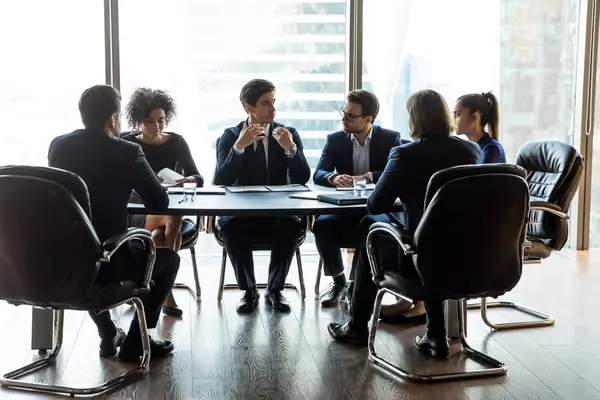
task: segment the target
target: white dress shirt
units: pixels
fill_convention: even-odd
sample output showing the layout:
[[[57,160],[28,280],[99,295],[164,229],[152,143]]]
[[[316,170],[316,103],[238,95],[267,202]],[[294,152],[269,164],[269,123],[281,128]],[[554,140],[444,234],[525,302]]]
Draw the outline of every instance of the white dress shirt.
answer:
[[[370,144],[372,137],[373,127],[372,125],[367,136],[366,136],[364,145],[361,145],[356,138],[354,134],[349,134],[353,143],[353,152],[352,156],[353,164],[353,176],[365,175],[368,183],[373,181],[373,174],[369,171],[370,167]],[[329,177],[329,182],[333,185],[333,179],[338,175],[337,173]]]
[[[351,139],[353,143],[353,175],[356,176],[361,175],[365,175],[369,173],[370,165],[370,144],[372,137],[373,126],[371,128],[368,134],[365,139],[364,145],[361,145],[356,138],[354,134],[351,134]],[[367,179],[372,181],[372,177]]]

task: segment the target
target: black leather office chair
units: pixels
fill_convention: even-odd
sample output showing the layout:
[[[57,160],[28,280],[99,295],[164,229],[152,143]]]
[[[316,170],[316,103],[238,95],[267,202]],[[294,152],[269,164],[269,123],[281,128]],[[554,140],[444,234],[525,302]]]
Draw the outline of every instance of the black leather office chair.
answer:
[[[526,170],[531,199],[529,219],[527,230],[527,244],[524,255],[526,264],[537,263],[546,258],[554,251],[560,251],[566,243],[568,238],[568,213],[570,205],[579,185],[583,172],[584,165],[583,158],[574,147],[566,143],[557,141],[532,141],[524,144],[518,152],[515,163]],[[488,302],[481,310],[482,318],[487,325],[495,329],[502,329],[549,326],[554,325],[555,317],[526,306],[506,301]],[[487,308],[504,308],[515,309],[538,318],[531,321],[516,321],[504,323],[496,323],[490,320],[487,314]],[[469,308],[480,308],[480,304],[469,304]]]
[[[221,302],[224,289],[238,289],[237,284],[225,284],[224,280],[226,268],[227,254],[216,217],[211,216],[207,218],[206,233],[213,233],[216,241],[222,248],[222,258],[219,285],[217,299]],[[304,243],[308,229],[308,219],[304,216],[305,226],[300,235],[296,249],[296,257],[298,268],[300,290],[294,285],[286,282],[284,288],[300,291],[301,297],[304,301],[306,295],[301,256],[300,250],[300,246]],[[258,243],[253,250],[256,251],[271,251],[271,245],[267,243],[262,244]],[[213,186],[222,185],[218,178],[216,165],[213,177]],[[261,289],[267,288],[265,283],[258,283],[257,287]],[[218,157],[219,138],[215,145],[217,156]]]
[[[147,372],[150,358],[148,333],[143,305],[139,298],[148,293],[156,253],[150,232],[140,229],[131,229],[101,244],[90,222],[90,202],[85,183],[76,175],[63,170],[41,167],[11,166],[0,168],[0,276],[0,299],[15,305],[26,305],[54,310],[55,325],[54,334],[54,346],[50,354],[23,367],[5,374],[0,382],[4,386],[56,394],[81,395],[93,395],[116,389]],[[62,346],[64,310],[104,311],[132,301],[138,314],[144,352],[138,367],[100,385],[88,388],[78,388],[46,384],[36,381],[27,382],[17,379],[23,376],[54,363]],[[101,285],[95,283],[97,272],[115,253],[123,245],[133,240],[142,241],[149,255],[144,276],[140,276],[138,281],[127,280]],[[23,224],[23,215],[35,223],[36,229],[31,229],[30,224]]]
[[[524,170],[514,165],[489,164],[453,167],[434,174],[428,185],[425,202],[425,212],[412,239],[399,226],[387,223],[377,223],[372,226],[367,238],[366,244],[374,282],[379,288],[374,307],[369,338],[370,359],[393,374],[403,378],[421,381],[437,381],[507,374],[507,366],[495,359],[470,347],[466,340],[466,299],[478,298],[497,297],[514,288],[521,277],[526,226],[529,207],[529,193]],[[382,300],[386,292],[410,301],[431,298],[458,301],[459,337],[466,355],[491,366],[487,369],[429,375],[406,371],[377,355],[374,346]],[[419,277],[409,280],[398,271],[382,270],[377,262],[373,239],[375,235],[389,235],[399,243],[404,255],[411,257]]]

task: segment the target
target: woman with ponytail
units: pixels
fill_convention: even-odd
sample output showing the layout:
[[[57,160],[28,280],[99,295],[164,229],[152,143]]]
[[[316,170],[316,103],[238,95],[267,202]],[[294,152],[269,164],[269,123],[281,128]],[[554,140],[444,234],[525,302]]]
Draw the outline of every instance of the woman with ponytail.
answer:
[[[502,146],[499,142],[499,104],[495,95],[490,92],[485,93],[475,93],[463,95],[457,99],[454,110],[455,126],[455,132],[460,135],[463,134],[467,136],[470,141],[475,142],[479,145],[482,151],[483,159],[483,163],[506,163],[506,158],[504,150]]]

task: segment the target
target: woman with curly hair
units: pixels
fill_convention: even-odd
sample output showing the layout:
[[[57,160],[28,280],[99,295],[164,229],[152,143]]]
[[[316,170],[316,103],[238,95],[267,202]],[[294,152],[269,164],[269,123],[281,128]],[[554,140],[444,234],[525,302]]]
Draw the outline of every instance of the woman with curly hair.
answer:
[[[176,114],[176,106],[172,97],[167,93],[161,90],[154,90],[147,88],[139,88],[134,91],[126,108],[126,116],[132,131],[123,135],[122,139],[139,144],[142,148],[151,167],[157,173],[165,167],[175,171],[178,164],[183,170],[183,175],[187,177],[177,183],[182,184],[186,182],[195,182],[199,187],[203,186],[203,180],[194,162],[188,145],[182,136],[171,132],[164,132],[164,128],[172,121]],[[130,220],[130,226],[147,229],[153,233],[153,239],[158,247],[167,247],[179,252],[181,245],[181,235],[182,217],[165,215],[131,215]],[[182,316],[182,310],[177,306],[172,291],[163,306],[163,312],[168,315],[178,317]]]

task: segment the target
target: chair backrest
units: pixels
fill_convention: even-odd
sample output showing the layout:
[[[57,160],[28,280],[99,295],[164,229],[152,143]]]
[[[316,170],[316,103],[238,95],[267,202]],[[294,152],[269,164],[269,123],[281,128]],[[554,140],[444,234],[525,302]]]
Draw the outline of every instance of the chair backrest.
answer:
[[[89,201],[85,184],[81,179],[66,171],[42,167],[12,167],[0,169],[0,298],[14,304],[26,304],[42,307],[67,308],[84,298],[98,271],[98,259],[101,254],[101,244],[81,203],[87,204],[89,213]],[[74,192],[81,198],[76,199]]]
[[[213,176],[213,180],[212,182],[214,186],[218,185],[222,185],[222,183],[219,178],[218,175],[218,152],[219,148],[220,138],[217,138],[215,144],[215,150],[216,158],[214,171]]]
[[[481,297],[496,297],[512,289],[520,280],[522,269],[523,244],[529,205],[529,192],[525,177],[525,171],[515,165],[497,164],[485,164],[453,167],[436,173],[431,177],[426,194],[426,209],[412,240],[418,254],[412,256],[415,266],[423,284],[429,294],[444,299],[455,299]]]
[[[527,170],[527,179],[530,191],[531,201],[545,201],[559,206],[562,212],[567,213],[581,180],[584,166],[583,158],[574,147],[566,143],[557,141],[532,141],[524,144],[518,152],[515,163]],[[539,211],[531,211],[527,231],[527,235],[539,240],[549,247],[555,250],[562,249],[568,238],[568,225],[567,221],[547,212]]]

